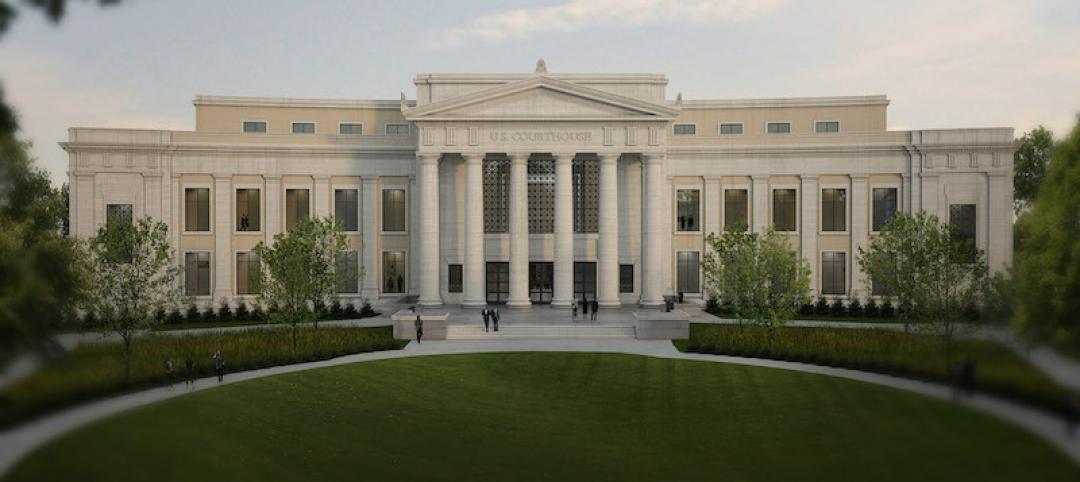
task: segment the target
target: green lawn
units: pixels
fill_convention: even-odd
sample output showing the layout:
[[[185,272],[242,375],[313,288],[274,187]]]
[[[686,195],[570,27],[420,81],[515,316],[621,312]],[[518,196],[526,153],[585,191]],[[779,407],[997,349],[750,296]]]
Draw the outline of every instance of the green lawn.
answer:
[[[1052,447],[1023,430],[950,403],[892,389],[832,377],[754,367],[609,354],[523,353],[438,356],[376,361],[265,378],[188,395],[106,419],[51,442],[18,465],[5,480],[154,481],[227,480],[231,481],[444,480],[481,481],[548,480],[915,481],[1080,480],[1080,468]]]

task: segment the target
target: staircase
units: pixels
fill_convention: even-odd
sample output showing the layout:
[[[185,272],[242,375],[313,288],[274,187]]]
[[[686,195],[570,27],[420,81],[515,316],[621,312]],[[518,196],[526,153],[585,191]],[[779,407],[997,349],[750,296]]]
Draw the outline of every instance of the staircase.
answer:
[[[493,331],[485,332],[482,324],[450,324],[447,328],[447,340],[484,340],[507,339],[544,339],[567,338],[635,338],[635,329],[633,323],[606,323],[602,324],[594,323],[559,324],[545,323],[515,323],[500,323],[500,332]]]

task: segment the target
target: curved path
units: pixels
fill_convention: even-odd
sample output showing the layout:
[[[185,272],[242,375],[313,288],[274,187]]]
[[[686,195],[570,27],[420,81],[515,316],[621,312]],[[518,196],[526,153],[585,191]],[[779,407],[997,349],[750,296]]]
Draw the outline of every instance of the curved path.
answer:
[[[0,475],[4,474],[20,459],[46,442],[76,428],[123,411],[196,391],[268,376],[373,360],[448,354],[496,352],[591,352],[632,354],[667,358],[738,364],[782,369],[840,377],[914,392],[934,398],[948,400],[952,398],[952,390],[947,386],[868,372],[785,361],[678,352],[668,340],[647,341],[630,339],[583,339],[549,340],[441,341],[431,341],[421,344],[411,343],[404,349],[351,355],[328,360],[255,370],[230,374],[221,385],[213,378],[198,379],[192,389],[180,384],[170,387],[161,387],[107,399],[76,407],[38,419],[0,434]],[[1016,403],[988,395],[978,394],[957,402],[1027,429],[1059,448],[1080,465],[1080,437],[1069,439],[1065,434],[1063,422],[1059,417]]]

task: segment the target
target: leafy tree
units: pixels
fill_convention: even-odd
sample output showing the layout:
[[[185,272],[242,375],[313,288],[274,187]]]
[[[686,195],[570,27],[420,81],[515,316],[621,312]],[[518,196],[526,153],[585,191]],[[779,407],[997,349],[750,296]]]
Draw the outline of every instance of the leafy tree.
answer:
[[[770,338],[774,328],[781,326],[794,317],[802,305],[809,302],[810,267],[789,245],[786,237],[771,230],[764,233],[748,232],[740,226],[731,226],[719,235],[711,234],[706,238],[707,251],[705,255],[703,267],[706,287],[710,295],[731,307],[732,313],[739,321],[748,320],[769,330]]]
[[[955,338],[961,331],[975,326],[967,315],[972,307],[982,308],[990,304],[993,292],[990,288],[989,270],[984,254],[969,243],[954,241],[952,228],[940,222],[935,216],[920,212],[916,214],[899,213],[882,230],[880,235],[872,238],[866,249],[859,247],[858,264],[867,275],[867,284],[882,283],[888,287],[902,309],[899,314],[905,324],[929,330],[940,336],[944,343],[946,365],[951,365],[952,346]]]
[[[306,322],[317,323],[318,315],[316,309],[329,303],[335,294],[338,277],[351,276],[357,272],[337,272],[336,261],[349,245],[341,223],[331,218],[312,218],[302,221],[286,232],[275,235],[272,246],[261,243],[253,250],[258,254],[263,268],[256,278],[260,302],[269,307],[271,323],[289,323],[292,328],[293,348],[296,348],[298,324]]]
[[[167,225],[146,217],[135,222],[116,221],[107,223],[90,242],[91,286],[88,308],[101,318],[105,331],[115,333],[121,337],[123,344],[123,362],[125,379],[128,375],[131,345],[135,336],[163,321],[154,315],[161,310],[167,311],[178,307],[182,298],[178,282],[180,270],[168,240]]]
[[[1053,137],[1052,132],[1040,126],[1025,134],[1021,139],[1018,149],[1014,154],[1014,210],[1018,215],[1034,203],[1040,187],[1046,174],[1053,146]]]
[[[46,171],[34,167],[33,160],[27,153],[28,143],[0,137],[0,351],[8,352],[24,348],[47,348],[50,335],[66,321],[73,319],[84,286],[81,256],[76,242],[63,236],[61,229],[68,212],[63,191],[52,188]]]
[[[1018,235],[1020,248],[1015,257],[1015,282],[1013,288],[1015,295],[1015,327],[1020,336],[1034,343],[1049,342],[1072,353],[1080,353],[1080,286],[1080,117],[1069,136],[1055,146],[1046,178],[1032,209],[1021,217],[1018,223]]]

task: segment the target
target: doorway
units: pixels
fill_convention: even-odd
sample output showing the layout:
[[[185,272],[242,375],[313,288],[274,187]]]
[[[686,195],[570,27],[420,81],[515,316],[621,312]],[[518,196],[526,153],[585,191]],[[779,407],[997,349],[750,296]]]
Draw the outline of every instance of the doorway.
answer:
[[[530,262],[529,267],[529,289],[530,301],[534,304],[548,304],[552,302],[553,288],[553,262]]]
[[[596,262],[574,262],[574,296],[576,301],[586,300],[591,301],[596,299]]]
[[[490,304],[504,304],[509,297],[509,262],[487,262],[486,267],[486,301]]]

